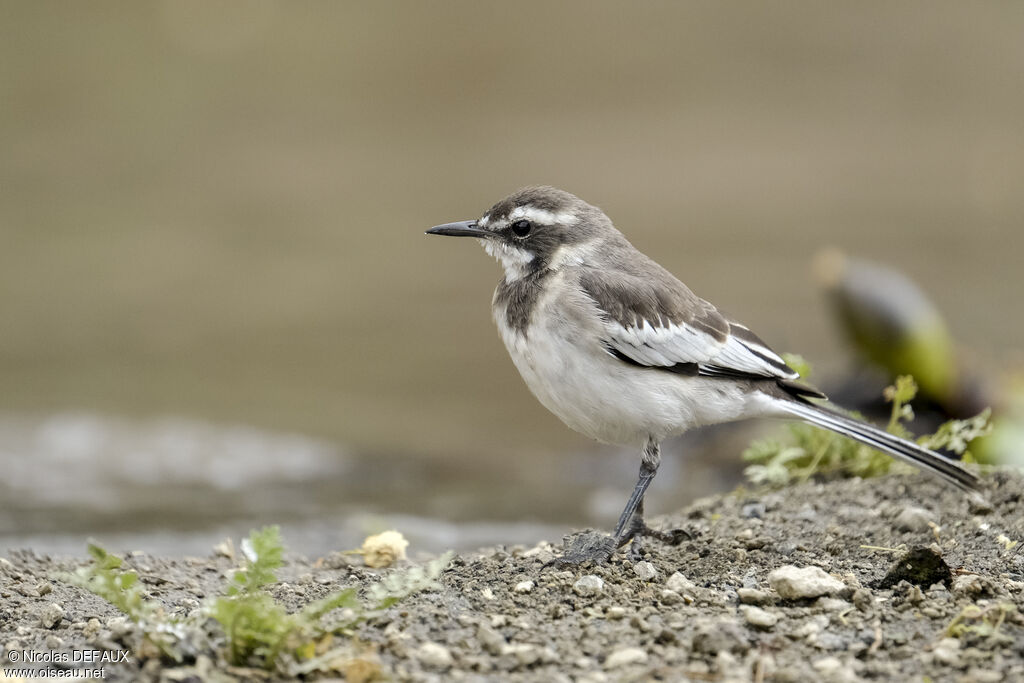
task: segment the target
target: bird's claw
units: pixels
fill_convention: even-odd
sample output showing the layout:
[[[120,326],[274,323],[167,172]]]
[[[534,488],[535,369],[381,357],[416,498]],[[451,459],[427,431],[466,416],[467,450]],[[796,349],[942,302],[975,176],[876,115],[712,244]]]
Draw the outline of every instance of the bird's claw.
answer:
[[[663,531],[650,528],[645,525],[645,529],[641,535],[645,537],[653,538],[667,545],[674,546],[680,545],[684,540],[693,540],[693,535],[684,529],[679,528]]]
[[[638,519],[631,527],[628,534],[621,540],[593,530],[582,532],[564,538],[562,555],[547,562],[544,567],[568,568],[591,563],[595,565],[606,564],[617,549],[626,543],[632,541],[628,556],[632,562],[640,561],[644,554],[644,544],[641,539],[650,538],[674,546],[692,538],[691,534],[683,529],[675,529],[664,531],[653,529]]]
[[[628,558],[634,563],[642,560],[645,555],[645,539],[652,539],[671,546],[679,545],[685,540],[692,540],[692,535],[684,529],[673,529],[665,531],[653,529],[641,520],[637,520],[631,529],[627,539],[631,539],[631,543]]]

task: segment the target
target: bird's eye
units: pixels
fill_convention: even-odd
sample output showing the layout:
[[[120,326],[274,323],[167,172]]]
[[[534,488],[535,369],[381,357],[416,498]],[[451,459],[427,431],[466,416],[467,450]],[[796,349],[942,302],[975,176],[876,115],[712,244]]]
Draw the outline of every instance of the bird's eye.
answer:
[[[530,221],[525,219],[520,219],[511,224],[511,229],[515,236],[522,238],[528,236],[532,228]]]

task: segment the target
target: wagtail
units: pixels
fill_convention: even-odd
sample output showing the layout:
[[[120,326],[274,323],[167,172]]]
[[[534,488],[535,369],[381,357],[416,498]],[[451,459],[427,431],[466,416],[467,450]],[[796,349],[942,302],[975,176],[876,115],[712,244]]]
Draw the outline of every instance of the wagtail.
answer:
[[[428,230],[426,234],[475,237],[505,270],[492,299],[493,315],[506,348],[528,387],[541,403],[574,430],[602,442],[641,447],[639,479],[610,537],[580,541],[564,553],[560,563],[605,562],[616,549],[633,540],[632,554],[637,555],[642,535],[678,544],[685,533],[653,531],[643,520],[643,497],[659,466],[661,441],[695,427],[757,417],[795,418],[844,435],[919,467],[968,492],[979,489],[978,479],[951,459],[815,403],[826,395],[799,380],[799,374],[746,326],[726,316],[625,239],[601,210],[562,190],[544,186],[523,188],[490,208],[479,219],[443,224]]]

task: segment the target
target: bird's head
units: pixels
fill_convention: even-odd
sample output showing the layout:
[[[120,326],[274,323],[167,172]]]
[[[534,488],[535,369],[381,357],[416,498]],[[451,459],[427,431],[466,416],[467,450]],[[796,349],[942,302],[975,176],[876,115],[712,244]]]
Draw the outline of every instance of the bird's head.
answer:
[[[590,248],[601,235],[614,231],[609,220],[600,210],[569,193],[552,187],[537,186],[521,189],[494,205],[478,219],[444,224],[428,230],[427,234],[477,237],[488,253],[496,257],[503,267],[507,279],[517,279],[534,272],[547,269],[555,270],[567,264],[582,262]]]

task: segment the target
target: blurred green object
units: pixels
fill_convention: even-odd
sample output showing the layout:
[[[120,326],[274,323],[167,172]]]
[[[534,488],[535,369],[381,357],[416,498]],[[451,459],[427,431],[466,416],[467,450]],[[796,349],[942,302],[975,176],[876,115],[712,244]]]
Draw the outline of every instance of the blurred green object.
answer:
[[[1024,467],[1024,374],[1018,370],[1007,375],[1001,388],[1001,396],[1000,409],[994,421],[994,433],[971,446],[980,462],[992,462],[1020,467]]]
[[[889,377],[911,374],[917,382],[922,394],[947,407],[954,403],[961,385],[953,342],[944,319],[937,308],[914,282],[897,270],[881,265],[848,257],[837,249],[831,248],[818,253],[814,261],[815,274],[825,289],[845,335],[864,358],[883,369]]]
[[[970,441],[971,454],[979,462],[1024,465],[1024,377],[1010,370],[990,379],[963,362],[942,315],[918,285],[905,275],[890,267],[850,257],[831,247],[816,255],[813,266],[817,280],[825,289],[844,335],[863,359],[882,370],[890,381],[902,375],[911,375],[918,384],[920,401],[915,407],[918,427],[929,424],[933,428],[951,418],[968,418],[993,408],[992,433]],[[857,384],[871,381],[858,376],[852,380]]]

